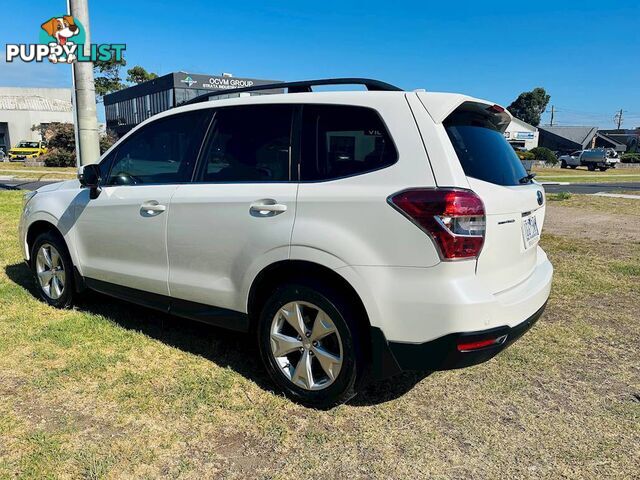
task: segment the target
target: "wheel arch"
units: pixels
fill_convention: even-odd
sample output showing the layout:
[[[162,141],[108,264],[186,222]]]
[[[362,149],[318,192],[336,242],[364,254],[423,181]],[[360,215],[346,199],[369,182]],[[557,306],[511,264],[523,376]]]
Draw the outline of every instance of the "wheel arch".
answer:
[[[28,226],[25,238],[27,249],[26,251],[28,256],[27,259],[31,261],[31,250],[36,239],[42,234],[46,232],[53,232],[61,238],[66,243],[62,234],[58,228],[50,221],[41,219],[33,222]]]
[[[250,320],[251,329],[255,328],[262,307],[272,292],[280,285],[284,283],[298,280],[303,282],[307,279],[312,278],[332,287],[343,293],[356,309],[359,314],[357,320],[359,325],[364,331],[368,331],[371,326],[367,310],[361,297],[351,283],[334,270],[321,264],[306,260],[283,260],[271,264],[262,269],[256,276],[250,287],[247,298],[247,310]]]

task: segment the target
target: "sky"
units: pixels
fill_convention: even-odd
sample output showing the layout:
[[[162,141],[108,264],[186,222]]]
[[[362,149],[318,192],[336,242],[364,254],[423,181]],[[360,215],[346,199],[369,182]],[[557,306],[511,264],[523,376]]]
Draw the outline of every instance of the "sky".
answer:
[[[637,0],[583,1],[490,2],[474,1],[440,2],[340,1],[290,2],[245,0],[229,2],[200,0],[173,2],[161,0],[89,0],[92,43],[127,43],[126,58],[130,67],[138,64],[161,75],[174,71],[209,74],[232,73],[238,77],[293,80],[332,77],[371,77],[406,88],[465,93],[507,106],[522,92],[540,86],[546,89],[556,110],[554,125],[590,125],[614,129],[614,114],[623,108],[623,128],[640,128],[640,4]],[[70,66],[3,61],[5,43],[37,43],[41,22],[66,12],[66,0],[2,0],[3,4],[13,4],[11,21],[3,22],[0,61],[0,86],[71,86]],[[543,114],[543,124],[549,123],[549,113]]]

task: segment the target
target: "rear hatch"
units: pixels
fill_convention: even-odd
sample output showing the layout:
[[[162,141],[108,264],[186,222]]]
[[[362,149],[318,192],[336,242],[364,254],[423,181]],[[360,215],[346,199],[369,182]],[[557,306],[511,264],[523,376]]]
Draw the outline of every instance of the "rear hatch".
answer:
[[[531,180],[514,150],[504,137],[504,131],[511,119],[502,108],[494,105],[468,101],[462,104],[443,121],[444,127],[467,178],[470,187],[483,201],[486,215],[486,230],[483,248],[477,260],[476,274],[493,294],[501,292],[519,284],[531,275],[537,264],[537,246],[544,219],[544,192],[542,187]]]

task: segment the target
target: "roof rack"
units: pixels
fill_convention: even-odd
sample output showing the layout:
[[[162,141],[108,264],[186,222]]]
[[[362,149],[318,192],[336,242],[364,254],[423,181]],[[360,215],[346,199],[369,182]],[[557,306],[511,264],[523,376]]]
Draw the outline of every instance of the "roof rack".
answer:
[[[336,78],[332,79],[324,79],[290,82],[286,82],[252,86],[234,89],[220,90],[203,94],[184,103],[181,105],[188,105],[208,101],[210,98],[218,96],[265,90],[280,89],[286,88],[288,93],[293,93],[312,92],[312,86],[331,85],[364,85],[368,91],[403,91],[401,88],[378,80],[363,78]]]

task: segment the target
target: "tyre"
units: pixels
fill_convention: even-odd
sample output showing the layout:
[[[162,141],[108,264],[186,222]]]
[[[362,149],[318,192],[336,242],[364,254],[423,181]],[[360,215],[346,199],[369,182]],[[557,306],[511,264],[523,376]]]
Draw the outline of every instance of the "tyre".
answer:
[[[571,165],[570,168],[575,170],[577,167],[576,165]]]
[[[47,303],[57,308],[68,308],[72,306],[75,294],[75,290],[73,270],[73,265],[65,243],[61,236],[53,232],[45,232],[36,238],[31,250],[31,266],[39,296]]]
[[[329,408],[345,402],[355,395],[364,377],[363,373],[364,361],[362,339],[366,337],[360,334],[357,324],[356,310],[345,297],[327,287],[306,285],[301,283],[284,284],[274,292],[266,302],[260,315],[258,329],[258,340],[261,357],[269,374],[278,387],[290,398],[302,404],[317,408]]]
[[[567,164],[565,160],[562,160],[561,163],[561,167],[562,169],[566,169],[567,168]]]
[[[589,171],[595,171],[596,168],[595,165],[591,164],[589,164],[588,167],[587,167]]]
[[[599,167],[599,170],[602,172],[604,172],[608,169],[605,167]]]

